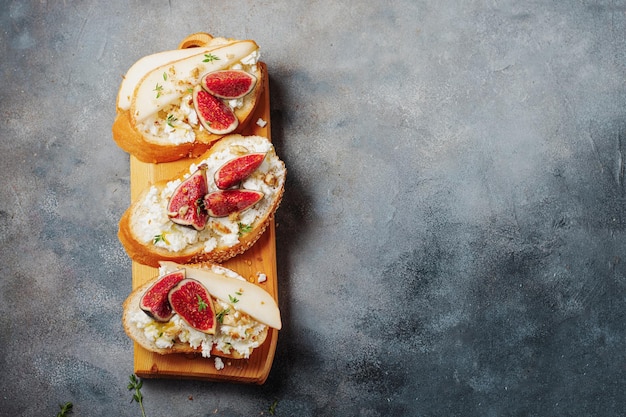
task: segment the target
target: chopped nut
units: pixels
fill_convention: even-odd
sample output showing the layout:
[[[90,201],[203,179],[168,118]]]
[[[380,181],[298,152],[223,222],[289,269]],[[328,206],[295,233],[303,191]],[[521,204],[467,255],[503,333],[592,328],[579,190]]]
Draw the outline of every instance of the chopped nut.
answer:
[[[231,230],[227,227],[221,223],[217,222],[212,222],[211,224],[211,228],[221,233],[226,234],[230,234],[231,232]]]
[[[265,176],[263,180],[265,184],[266,184],[273,187],[277,185],[277,178],[273,173],[269,172],[265,175]]]
[[[236,154],[241,155],[249,153],[249,150],[245,147],[241,145],[235,144],[236,145],[231,145],[230,148],[231,152],[235,153]]]

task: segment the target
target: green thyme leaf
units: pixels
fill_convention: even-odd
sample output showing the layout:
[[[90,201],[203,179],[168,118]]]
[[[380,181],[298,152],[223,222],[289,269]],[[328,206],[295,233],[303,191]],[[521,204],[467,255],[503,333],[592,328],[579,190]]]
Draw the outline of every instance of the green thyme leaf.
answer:
[[[175,122],[179,119],[175,118],[173,114],[169,114],[166,119],[167,124],[171,127],[174,127],[173,124]]]
[[[240,223],[239,221],[238,226],[238,235],[241,236],[248,233],[252,231],[253,228],[252,225]]]
[[[234,297],[229,294],[229,298],[230,302],[234,304],[238,302],[240,300],[235,297]]]
[[[206,302],[202,299],[200,295],[196,294],[196,295],[198,302],[198,311],[201,312],[205,310],[208,306]]]
[[[60,409],[59,413],[57,413],[56,417],[67,417],[70,412],[72,412],[73,404],[70,402],[66,402],[65,404],[61,404],[59,405]]]
[[[157,83],[154,90],[152,90],[157,92],[156,97],[158,99],[160,97],[163,90],[163,86]]]
[[[212,54],[206,54],[204,55],[205,59],[201,62],[211,62],[215,61],[220,60],[220,58]]]
[[[230,310],[229,308],[222,310],[216,314],[216,318],[218,322],[218,323],[222,324],[223,322],[224,316],[228,314]]]
[[[164,242],[165,244],[169,245],[169,241],[165,238],[166,234],[165,232],[161,233],[163,234],[155,235],[153,239],[153,244],[155,244],[155,245],[160,242]]]
[[[195,202],[196,209],[196,213],[198,217],[202,217],[205,213],[206,209],[203,196],[202,198],[198,198]]]
[[[269,410],[268,409],[270,415],[275,415],[277,404],[278,406],[278,400],[274,400],[272,404],[270,405]]]
[[[163,80],[166,81],[167,79],[167,73],[165,72],[163,72]]]

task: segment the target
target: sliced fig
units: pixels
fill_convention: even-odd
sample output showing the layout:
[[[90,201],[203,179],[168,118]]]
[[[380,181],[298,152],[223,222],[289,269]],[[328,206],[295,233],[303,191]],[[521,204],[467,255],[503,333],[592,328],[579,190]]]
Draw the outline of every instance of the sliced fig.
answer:
[[[169,302],[173,309],[188,325],[197,330],[204,333],[211,334],[215,333],[217,323],[213,301],[208,291],[199,281],[192,279],[185,279],[180,282],[170,291],[168,296]]]
[[[208,193],[208,186],[206,176],[206,172],[207,168],[206,164],[201,164],[195,172],[181,183],[174,191],[168,203],[167,209],[170,220],[181,225],[192,226],[197,230],[201,230],[205,227],[208,217],[206,211],[203,206],[203,197]]]
[[[228,99],[237,99],[243,97],[251,92],[255,87],[257,80],[255,76],[242,70],[219,70],[205,74],[201,80],[201,86],[209,93],[219,98]]]
[[[171,289],[175,287],[179,283],[186,278],[185,270],[181,269],[167,274],[159,278],[154,284],[149,287],[140,299],[140,308],[147,314],[157,321],[166,322],[172,317],[174,313],[168,299],[168,295]]]
[[[262,199],[264,195],[262,192],[252,190],[238,189],[231,190],[220,190],[207,194],[204,199],[204,206],[211,217],[224,217],[236,212],[241,212],[251,207]]]
[[[239,183],[253,173],[262,163],[265,157],[266,153],[250,153],[228,161],[217,170],[214,175],[214,181],[218,188],[223,189],[227,189]]]
[[[204,90],[199,85],[194,88],[193,95],[193,101],[196,112],[201,123],[204,128],[211,133],[220,135],[229,133],[235,130],[238,126],[239,122],[233,110],[225,103],[220,99],[216,97]]]

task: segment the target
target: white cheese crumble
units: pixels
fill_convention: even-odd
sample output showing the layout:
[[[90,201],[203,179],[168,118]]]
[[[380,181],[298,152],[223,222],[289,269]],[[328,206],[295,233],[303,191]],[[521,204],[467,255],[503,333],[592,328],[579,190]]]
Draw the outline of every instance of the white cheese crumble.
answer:
[[[241,59],[241,63],[244,65],[256,65],[260,59],[260,51],[257,49],[251,53],[247,56]]]
[[[268,124],[267,123],[264,119],[260,118],[259,118],[256,123],[259,127],[264,127]]]
[[[219,370],[217,371],[224,369],[224,363],[220,357],[215,357],[214,362],[216,370]]]
[[[263,283],[267,281],[267,278],[266,274],[262,273],[258,273],[257,283]]]
[[[216,249],[231,247],[239,242],[240,225],[247,225],[254,228],[269,209],[276,195],[282,187],[285,177],[285,167],[276,154],[271,142],[263,137],[244,137],[235,145],[214,153],[198,164],[206,163],[208,167],[206,174],[209,181],[209,193],[218,189],[212,180],[216,170],[226,162],[241,155],[241,151],[267,153],[265,160],[253,174],[242,183],[243,188],[263,192],[264,196],[257,204],[233,217],[209,218],[207,225],[203,230],[199,231],[191,227],[179,225],[171,221],[167,214],[167,204],[176,187],[183,181],[179,179],[171,181],[160,191],[153,185],[139,203],[131,218],[131,228],[137,239],[143,243],[176,252],[188,249],[199,250],[208,253]],[[198,169],[196,164],[192,164],[186,178]]]

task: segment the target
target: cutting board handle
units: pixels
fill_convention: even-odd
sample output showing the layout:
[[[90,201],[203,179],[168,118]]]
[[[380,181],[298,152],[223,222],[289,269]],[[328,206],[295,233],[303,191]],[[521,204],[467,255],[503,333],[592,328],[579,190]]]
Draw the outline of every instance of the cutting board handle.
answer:
[[[203,32],[199,32],[190,35],[183,39],[179,45],[178,44],[178,49],[184,49],[196,47],[202,47],[208,44],[213,37],[213,36],[207,33]]]

